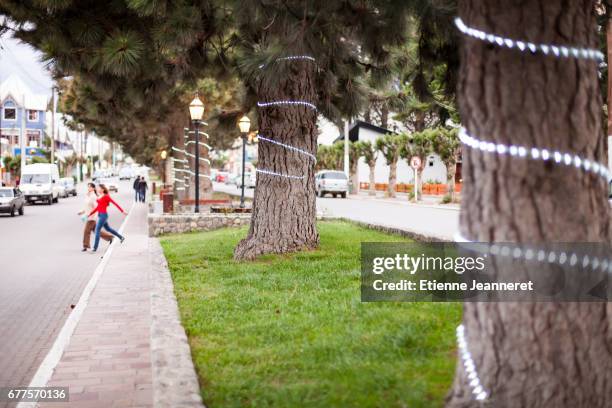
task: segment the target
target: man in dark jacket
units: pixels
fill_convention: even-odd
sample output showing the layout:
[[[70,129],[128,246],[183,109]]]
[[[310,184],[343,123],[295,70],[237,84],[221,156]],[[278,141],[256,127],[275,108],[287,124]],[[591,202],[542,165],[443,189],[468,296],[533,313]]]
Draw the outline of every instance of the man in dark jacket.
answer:
[[[133,188],[135,193],[135,201],[140,201],[140,192],[139,194],[140,186],[140,176],[137,176],[133,184]]]
[[[145,202],[147,187],[148,189],[147,183],[144,177],[142,177],[139,182],[139,187],[138,187],[140,199],[140,202]]]

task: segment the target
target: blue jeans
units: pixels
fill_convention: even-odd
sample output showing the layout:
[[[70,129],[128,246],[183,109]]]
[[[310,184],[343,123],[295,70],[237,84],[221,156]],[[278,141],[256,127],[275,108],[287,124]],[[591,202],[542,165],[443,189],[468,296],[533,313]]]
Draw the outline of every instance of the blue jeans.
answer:
[[[103,228],[110,233],[114,235],[120,239],[123,239],[123,236],[109,226],[108,221],[108,213],[98,213],[98,219],[95,232],[95,238],[93,250],[97,250],[99,243],[100,239],[100,235],[102,228]]]

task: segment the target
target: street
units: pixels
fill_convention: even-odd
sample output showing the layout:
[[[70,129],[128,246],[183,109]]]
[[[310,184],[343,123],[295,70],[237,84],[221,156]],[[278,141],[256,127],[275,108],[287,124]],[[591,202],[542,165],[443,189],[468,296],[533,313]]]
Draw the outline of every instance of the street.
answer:
[[[362,196],[351,195],[346,199],[326,197],[317,199],[317,210],[321,215],[336,217],[341,217],[357,221],[400,229],[435,238],[451,240],[458,228],[459,213],[458,208],[450,206],[416,205],[399,199],[395,200]],[[240,190],[234,185],[228,185],[221,183],[213,183],[215,191],[223,192],[233,195],[240,195]],[[245,197],[253,198],[254,189],[245,189]]]
[[[0,386],[27,386],[52,344],[71,310],[71,305],[75,305],[108,244],[103,240],[97,254],[81,253],[83,224],[77,213],[83,206],[85,185],[78,185],[78,197],[60,199],[58,204],[50,206],[38,204],[26,206],[24,217],[0,216],[1,245],[0,250],[0,345]],[[127,211],[131,206],[133,199],[131,183],[122,181],[119,193],[112,194],[116,201]],[[109,212],[111,225],[118,229],[125,218],[113,207]]]

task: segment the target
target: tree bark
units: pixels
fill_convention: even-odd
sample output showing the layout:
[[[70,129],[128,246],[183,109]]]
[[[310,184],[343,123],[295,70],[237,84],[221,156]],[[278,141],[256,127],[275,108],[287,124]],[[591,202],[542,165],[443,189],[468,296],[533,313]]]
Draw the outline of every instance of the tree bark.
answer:
[[[455,182],[456,166],[456,162],[454,161],[450,162],[450,161],[446,163],[447,173],[447,194],[450,196],[451,202],[455,202]]]
[[[387,195],[392,198],[396,197],[396,192],[397,170],[397,159],[395,159],[389,166],[389,179],[387,191]]]
[[[376,162],[374,161],[375,162],[368,163],[369,169],[369,190],[368,195],[373,196],[377,195],[376,194],[375,177],[375,170]]]
[[[463,318],[467,340],[482,384],[489,393],[489,407],[609,407],[612,390],[612,303],[524,303],[465,303]],[[510,143],[570,152],[601,161],[605,158],[601,118],[601,96],[598,86],[596,62],[526,53],[490,45],[480,40],[464,38],[458,95],[463,125],[476,137],[499,143]],[[492,154],[464,148],[463,193],[460,228],[463,235],[474,241],[487,242],[610,242],[609,205],[606,198],[606,184],[601,178],[569,166],[558,166],[553,163]],[[459,15],[470,26],[507,37],[540,43],[561,44],[597,48],[597,36],[592,1],[535,0],[528,2],[489,0],[462,0],[459,5]],[[454,384],[447,401],[448,408],[480,406],[474,399],[462,364],[458,364]]]
[[[350,164],[350,180],[352,187],[352,194],[356,195],[359,191],[359,186],[358,167],[358,163],[359,157],[353,157],[353,159]]]
[[[240,242],[234,252],[235,259],[252,259],[265,253],[282,253],[318,247],[319,237],[316,227],[316,200],[314,180],[315,171],[313,162],[308,156],[265,141],[260,141],[258,145],[258,168],[286,175],[303,177],[303,180],[258,173],[250,229],[247,237]],[[283,105],[275,107],[260,107],[258,111],[259,131],[263,136],[306,151],[316,155],[317,145],[317,112],[309,108],[297,105]],[[282,75],[277,75],[274,81],[262,79],[257,89],[259,101],[266,102],[290,100],[305,101],[316,104],[315,65],[311,62],[297,60],[283,63]]]

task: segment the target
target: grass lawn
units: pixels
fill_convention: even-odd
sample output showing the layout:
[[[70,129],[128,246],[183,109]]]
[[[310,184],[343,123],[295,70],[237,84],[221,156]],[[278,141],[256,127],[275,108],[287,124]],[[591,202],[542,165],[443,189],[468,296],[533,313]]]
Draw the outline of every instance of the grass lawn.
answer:
[[[360,303],[360,242],[365,241],[401,241],[405,238],[373,231],[343,222],[321,222],[319,226],[321,245],[320,250],[284,256],[265,256],[255,262],[238,263],[232,260],[233,247],[246,233],[246,229],[227,229],[210,232],[167,236],[161,239],[174,281],[183,324],[188,334],[205,404],[210,408],[245,407],[440,407],[454,375],[455,357],[455,329],[461,318],[461,305],[454,303]]]

